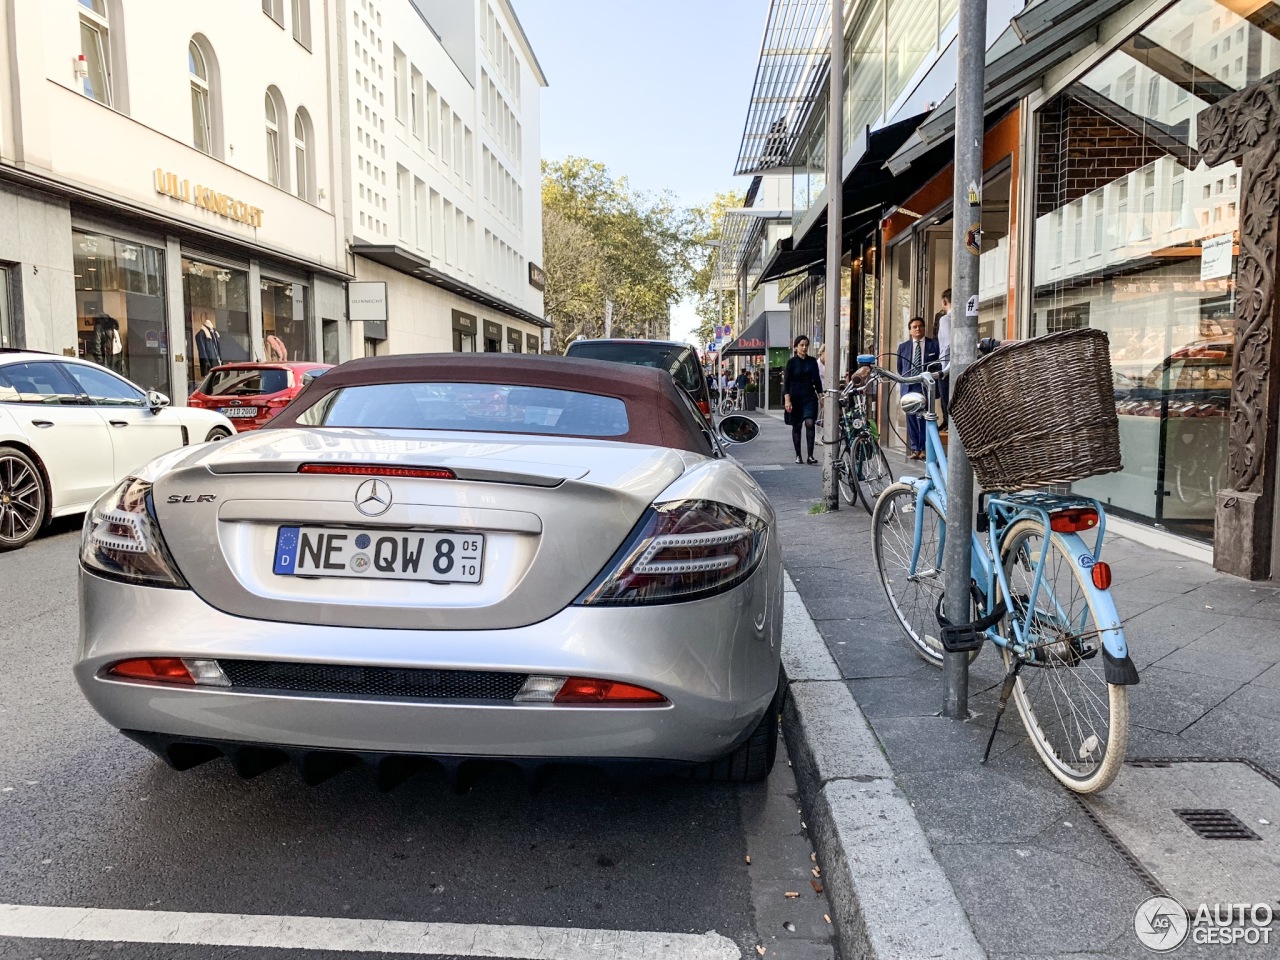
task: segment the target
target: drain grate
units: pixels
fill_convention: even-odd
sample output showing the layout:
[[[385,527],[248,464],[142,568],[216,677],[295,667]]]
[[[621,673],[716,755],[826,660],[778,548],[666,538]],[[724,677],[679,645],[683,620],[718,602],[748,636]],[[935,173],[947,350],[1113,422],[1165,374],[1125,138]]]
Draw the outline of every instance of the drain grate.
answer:
[[[1247,826],[1227,809],[1174,809],[1173,812],[1203,840],[1233,840],[1262,841],[1261,837]]]

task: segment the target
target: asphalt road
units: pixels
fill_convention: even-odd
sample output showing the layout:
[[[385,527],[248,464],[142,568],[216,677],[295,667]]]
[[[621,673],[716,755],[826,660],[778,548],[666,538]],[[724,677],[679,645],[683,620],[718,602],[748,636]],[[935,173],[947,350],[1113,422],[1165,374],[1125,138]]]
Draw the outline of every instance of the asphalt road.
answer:
[[[82,924],[65,939],[0,936],[2,960],[85,958],[216,960],[232,957],[315,958],[371,955],[310,947],[392,944],[398,927],[370,923],[318,929],[301,920],[282,922],[273,947],[182,945],[112,940],[146,936],[140,919],[114,910],[162,911],[176,925],[217,927],[209,914],[458,924],[464,947],[419,956],[495,956],[493,944],[512,944],[511,954],[561,960],[607,955],[605,951],[556,943],[612,936],[589,931],[628,931],[613,938],[618,956],[758,956],[807,959],[833,957],[827,904],[810,883],[813,864],[784,751],[768,784],[737,787],[676,781],[614,782],[590,771],[557,772],[535,793],[515,774],[494,773],[462,795],[424,774],[384,794],[362,768],[310,788],[287,766],[242,782],[223,759],[179,775],[110,728],[83,701],[68,669],[77,625],[76,568],[78,522],[60,523],[21,552],[0,555],[0,894],[0,932],[34,911],[5,913],[5,906],[104,909],[99,926]],[[682,946],[659,950],[656,934],[689,934]],[[247,921],[223,920],[222,929],[247,929]],[[57,925],[40,918],[35,927],[46,934]]]

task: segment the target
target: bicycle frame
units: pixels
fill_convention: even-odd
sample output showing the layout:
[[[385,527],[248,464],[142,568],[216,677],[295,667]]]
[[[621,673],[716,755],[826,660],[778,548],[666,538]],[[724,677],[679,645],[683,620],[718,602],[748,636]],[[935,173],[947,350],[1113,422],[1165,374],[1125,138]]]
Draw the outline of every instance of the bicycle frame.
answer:
[[[985,496],[986,544],[978,530],[971,533],[971,577],[978,595],[980,618],[994,612],[999,600],[1013,596],[1003,564],[998,561],[999,547],[1006,531],[1023,518],[1038,519],[1045,531],[1051,531],[1050,512],[1079,506],[1096,509],[1099,519],[1097,537],[1091,551],[1078,533],[1055,533],[1074,565],[1087,572],[1100,558],[1105,530],[1105,511],[1099,501],[1081,496],[1027,493]],[[917,577],[921,561],[933,560],[933,571],[941,570],[946,539],[947,491],[947,459],[934,410],[937,384],[932,374],[925,372],[919,379],[926,391],[927,406],[925,415],[926,456],[924,477],[906,476],[899,479],[916,490],[916,508],[910,576]],[[997,646],[1010,648],[1016,656],[1035,662],[1034,625],[1041,597],[1053,594],[1041,591],[1052,536],[1046,536],[1035,564],[1032,585],[1023,616],[1009,616],[1012,636],[1005,637],[995,625],[985,631],[985,637]],[[1109,590],[1100,589],[1086,579],[1083,587],[1090,592],[1099,639],[1110,658],[1121,660],[1128,655],[1119,616]],[[926,505],[934,506],[942,521],[935,558],[920,557]],[[1060,623],[1066,621],[1066,613],[1054,598],[1054,615]]]

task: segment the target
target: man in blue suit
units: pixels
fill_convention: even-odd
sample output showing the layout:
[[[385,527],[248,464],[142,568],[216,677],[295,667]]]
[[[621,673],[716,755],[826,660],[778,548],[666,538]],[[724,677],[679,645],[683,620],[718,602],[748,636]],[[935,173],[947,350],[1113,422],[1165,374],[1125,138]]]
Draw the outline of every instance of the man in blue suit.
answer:
[[[925,336],[926,325],[923,318],[918,317],[910,320],[908,329],[911,337],[897,347],[897,373],[902,376],[913,376],[922,373],[928,365],[940,359],[939,341]],[[925,428],[923,415],[907,416],[908,443],[910,448],[910,459],[925,460]],[[923,386],[917,384],[903,386],[903,393],[923,393]]]

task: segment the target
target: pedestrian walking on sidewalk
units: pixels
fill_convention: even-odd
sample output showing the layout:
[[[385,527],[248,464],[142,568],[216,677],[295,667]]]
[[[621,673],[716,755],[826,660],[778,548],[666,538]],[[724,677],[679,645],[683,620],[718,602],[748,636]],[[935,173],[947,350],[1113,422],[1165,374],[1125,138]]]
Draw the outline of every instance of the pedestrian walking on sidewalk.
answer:
[[[936,335],[939,351],[939,359],[945,367],[949,366],[954,311],[952,301],[952,290],[948,288],[941,294],[942,308],[936,318]],[[941,411],[939,429],[946,431],[949,413],[949,375],[945,372],[938,378],[937,385]]]
[[[815,436],[815,425],[818,414],[819,398],[823,392],[822,379],[817,359],[808,354],[809,338],[800,334],[793,343],[794,354],[787,362],[783,375],[783,395],[786,423],[791,426],[797,464],[802,462],[801,445],[801,426],[805,429],[807,444],[807,464],[817,464],[814,456]]]
[[[910,320],[908,329],[911,337],[899,345],[897,351],[897,371],[900,376],[916,376],[923,372],[928,365],[939,360],[939,341],[925,336],[926,321],[919,316]],[[906,416],[910,459],[919,460],[925,459],[925,429],[923,415]],[[923,393],[923,387],[917,383],[902,387],[904,393]]]

